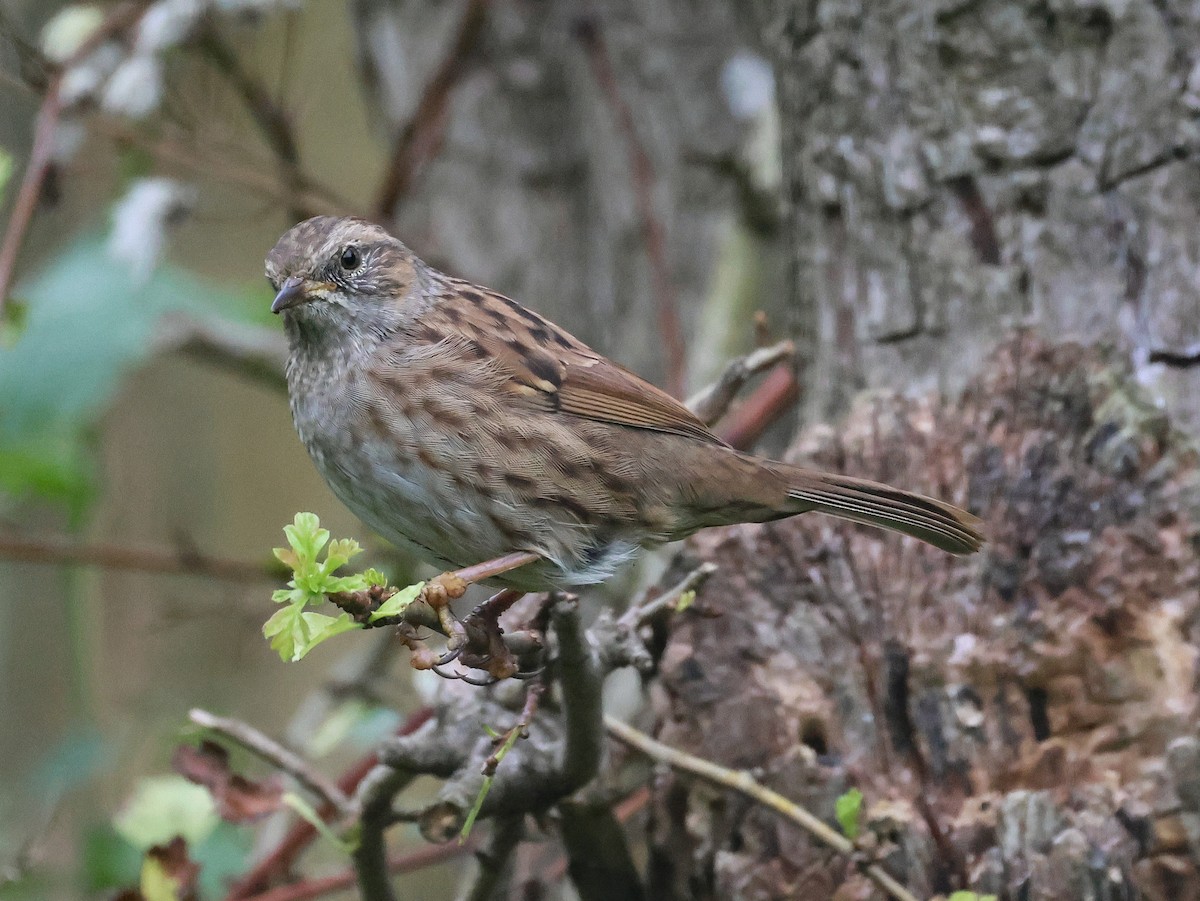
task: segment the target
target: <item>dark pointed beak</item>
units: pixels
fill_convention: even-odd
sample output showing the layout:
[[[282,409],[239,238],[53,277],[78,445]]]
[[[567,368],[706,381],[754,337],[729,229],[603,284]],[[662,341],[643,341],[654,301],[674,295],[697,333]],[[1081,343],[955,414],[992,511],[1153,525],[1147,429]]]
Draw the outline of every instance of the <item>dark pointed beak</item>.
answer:
[[[271,306],[271,311],[276,314],[286,309],[292,308],[304,303],[310,299],[307,293],[305,281],[298,277],[289,277],[282,284]]]

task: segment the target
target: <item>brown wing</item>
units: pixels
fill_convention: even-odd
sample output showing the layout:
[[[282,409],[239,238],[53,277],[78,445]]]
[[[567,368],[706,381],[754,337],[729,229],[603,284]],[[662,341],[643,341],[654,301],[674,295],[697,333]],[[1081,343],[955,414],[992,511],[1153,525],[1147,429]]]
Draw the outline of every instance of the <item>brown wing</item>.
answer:
[[[502,369],[512,393],[544,410],[564,413],[617,425],[672,433],[723,446],[724,442],[674,398],[628,370],[607,359],[548,320],[505,297],[462,281],[448,280],[447,290],[425,320],[438,333],[459,338],[468,354]]]

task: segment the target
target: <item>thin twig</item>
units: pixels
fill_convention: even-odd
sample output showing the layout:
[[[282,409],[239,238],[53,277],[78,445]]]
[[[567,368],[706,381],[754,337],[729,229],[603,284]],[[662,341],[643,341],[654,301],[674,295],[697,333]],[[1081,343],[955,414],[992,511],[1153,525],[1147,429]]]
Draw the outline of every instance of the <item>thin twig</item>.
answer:
[[[136,23],[149,5],[148,0],[135,3],[118,4],[49,80],[37,117],[30,154],[14,204],[12,213],[0,247],[0,319],[4,315],[20,250],[41,197],[43,187],[52,163],[56,131],[63,109],[60,91],[64,73],[85,58],[116,33]]]
[[[441,64],[425,88],[411,118],[396,138],[375,206],[377,216],[382,219],[394,218],[396,205],[405,196],[418,170],[437,154],[444,140],[450,95],[468,70],[468,62],[483,31],[489,0],[468,0],[458,31]]]
[[[523,566],[531,564],[541,559],[537,554],[525,552],[517,552],[454,571],[453,575],[466,582],[472,584],[488,580]]]
[[[265,890],[271,880],[285,876],[301,853],[319,834],[313,825],[304,820],[298,820],[276,847],[264,856],[251,871],[231,886],[224,901],[244,901]],[[380,763],[377,754],[371,753],[360,759],[339,777],[338,786],[346,795],[354,794],[363,780]],[[408,736],[420,728],[434,716],[432,707],[421,707],[409,715],[395,734],[399,737]],[[317,812],[327,819],[336,815],[337,811],[327,807]],[[353,869],[342,875],[347,879],[344,887],[353,883],[355,876]]]
[[[749,354],[730,361],[715,382],[702,389],[687,400],[686,405],[705,425],[711,425],[725,415],[738,393],[750,379],[790,359],[794,352],[794,343],[788,339],[772,346],[758,349]]]
[[[175,551],[102,544],[82,545],[60,537],[30,537],[0,534],[0,559],[45,565],[80,565],[130,571],[198,576],[233,582],[260,581],[281,581],[286,575],[285,570],[277,564],[226,559],[183,549]]]
[[[39,110],[29,159],[0,251],[0,318],[4,313],[9,295],[17,257],[41,195],[41,191],[51,163],[54,138],[62,108],[59,90],[61,77],[56,75],[52,80]]]
[[[634,195],[651,270],[653,290],[657,305],[659,331],[666,354],[666,385],[669,392],[678,397],[682,393],[686,379],[686,349],[675,286],[667,259],[666,232],[661,218],[655,210],[653,195],[657,178],[652,161],[638,135],[631,108],[622,95],[614,66],[598,21],[588,18],[578,24],[576,34],[584,47],[595,78],[616,118],[618,128],[625,142],[634,184]]]
[[[618,626],[627,629],[637,628],[648,623],[665,610],[674,607],[685,592],[696,590],[718,569],[718,565],[710,561],[706,561],[686,575],[680,582],[659,594],[652,597],[648,595],[643,601],[630,607],[618,620]]]
[[[860,862],[855,844],[801,806],[758,782],[745,772],[732,770],[709,761],[666,745],[613,717],[604,717],[605,728],[612,737],[654,759],[681,771],[697,776],[713,784],[734,790],[765,806],[798,825],[823,844],[855,861],[867,877],[898,901],[919,901],[915,896],[877,864]]]
[[[493,740],[497,750],[484,761],[482,772],[484,776],[494,776],[501,759],[501,749],[512,741],[514,736],[519,737],[527,733],[529,725],[536,713],[540,699],[545,690],[545,686],[540,682],[534,682],[527,690],[524,705],[516,723],[504,733]]]
[[[244,67],[238,55],[211,24],[199,36],[198,47],[220,73],[224,75],[241,98],[246,109],[279,164],[282,182],[289,195],[288,212],[293,219],[302,220],[314,214],[304,201],[305,180],[301,171],[299,146],[289,118],[262,83]]]
[[[89,128],[94,132],[122,144],[133,146],[143,151],[160,164],[171,164],[229,185],[245,188],[268,200],[285,204],[295,201],[316,213],[335,215],[346,215],[355,212],[355,206],[328,188],[305,176],[301,185],[302,195],[294,199],[290,190],[280,186],[277,178],[262,167],[241,166],[230,158],[199,154],[195,147],[169,138],[154,138],[118,120],[101,115],[95,115],[89,119]]]
[[[157,343],[164,349],[179,351],[195,359],[279,391],[286,391],[287,385],[284,371],[288,352],[285,339],[279,332],[264,327],[240,326],[227,322],[216,324],[185,317],[169,317],[160,327]]]
[[[352,809],[351,801],[339,787],[313,768],[306,760],[246,723],[234,719],[221,717],[199,708],[194,708],[189,713],[189,720],[233,741],[291,776],[324,803],[330,805],[343,817],[349,815]]]

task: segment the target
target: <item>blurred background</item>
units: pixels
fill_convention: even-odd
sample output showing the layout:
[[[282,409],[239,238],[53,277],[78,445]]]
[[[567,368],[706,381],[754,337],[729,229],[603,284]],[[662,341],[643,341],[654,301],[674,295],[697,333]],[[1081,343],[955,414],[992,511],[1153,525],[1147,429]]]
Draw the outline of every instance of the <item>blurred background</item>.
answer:
[[[774,399],[794,398],[758,449],[779,454],[798,425],[835,421],[864,390],[959,391],[998,343],[1019,325],[1109,349],[1153,407],[1190,436],[1200,425],[1200,203],[1200,6],[1181,2],[1011,2],[774,0],[757,5],[685,0],[162,0],[91,4],[2,0],[0,142],[6,221],[0,275],[0,785],[0,897],[90,897],[132,882],[160,802],[136,798],[148,776],[166,776],[190,707],[233,714],[299,744],[320,730],[336,761],[354,759],[419,703],[403,674],[388,685],[386,703],[332,718],[327,686],[369,650],[326,646],[300,665],[282,665],[259,634],[278,580],[269,553],[297,509],[316,512],[335,535],[372,540],[324,487],[294,435],[281,385],[282,335],[262,273],[264,254],[295,220],[322,211],[379,218],[429,263],[509,294],[681,397],[707,384],[735,354],[790,336],[798,349]],[[244,866],[255,836],[243,826],[202,826],[208,897]],[[417,570],[372,546],[397,581]],[[433,893],[453,884],[452,866],[428,883]]]

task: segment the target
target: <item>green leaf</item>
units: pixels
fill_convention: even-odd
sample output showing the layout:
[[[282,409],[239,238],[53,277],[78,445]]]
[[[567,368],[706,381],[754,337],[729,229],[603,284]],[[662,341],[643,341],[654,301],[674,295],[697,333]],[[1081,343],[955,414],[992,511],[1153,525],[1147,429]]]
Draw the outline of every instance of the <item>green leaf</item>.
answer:
[[[91,497],[94,476],[92,454],[95,428],[125,375],[148,358],[155,348],[154,332],[164,314],[184,314],[206,322],[242,318],[243,297],[196,278],[180,268],[165,263],[145,282],[135,283],[126,267],[108,256],[103,237],[94,235],[76,242],[30,278],[22,281],[16,291],[27,303],[27,320],[14,342],[0,350],[0,490],[16,496],[32,493],[66,503],[78,513]]]
[[[190,846],[199,843],[211,833],[219,821],[214,803],[207,789],[189,782],[181,776],[148,777],[139,783],[132,798],[114,819],[114,829],[134,847],[144,850],[154,845],[168,844],[175,836],[182,836]]]
[[[852,788],[837,798],[835,804],[835,815],[845,836],[852,841],[856,840],[859,834],[863,799],[863,793],[856,788]]]
[[[997,901],[997,896],[993,894],[981,895],[975,892],[962,890],[954,892],[950,895],[948,901]]]
[[[322,642],[345,632],[361,628],[360,624],[353,619],[348,613],[343,612],[337,618],[313,612],[302,612],[301,616],[308,634],[307,640],[295,651],[293,662],[303,658],[315,647]]]
[[[150,856],[146,856],[143,861],[139,886],[141,894],[146,901],[179,901],[179,887],[175,879],[171,877],[161,863],[156,859]]]
[[[693,605],[697,595],[696,590],[688,590],[681,594],[675,604],[675,611],[680,613],[686,610]]]
[[[282,661],[298,662],[320,643],[341,633],[362,627],[347,612],[335,617],[304,610],[304,604],[291,604],[277,611],[263,626],[263,634],[269,641],[271,647],[279,653]]]
[[[277,603],[302,603],[306,601],[307,597],[306,593],[296,588],[279,589],[272,592],[272,600]]]
[[[3,200],[14,169],[14,163],[13,156],[5,148],[0,148],[0,202],[4,201]]]
[[[406,587],[390,597],[369,617],[372,622],[382,618],[399,615],[419,597],[425,585],[424,581]]]
[[[307,637],[303,631],[303,622],[301,618],[303,603],[289,605],[280,609],[266,621],[262,629],[264,637],[268,639],[271,648],[277,651],[284,662],[296,660],[296,648],[306,642]]]
[[[282,794],[281,801],[306,821],[325,839],[346,856],[352,855],[357,848],[357,841],[344,840],[336,835],[305,799],[291,792]]]
[[[347,563],[351,559],[362,552],[362,548],[355,539],[339,539],[330,543],[326,555],[326,560],[323,566],[323,571],[328,575]]]
[[[130,885],[138,879],[142,861],[142,851],[119,835],[109,823],[89,829],[84,836],[82,852],[83,879],[85,891],[94,893]]]

